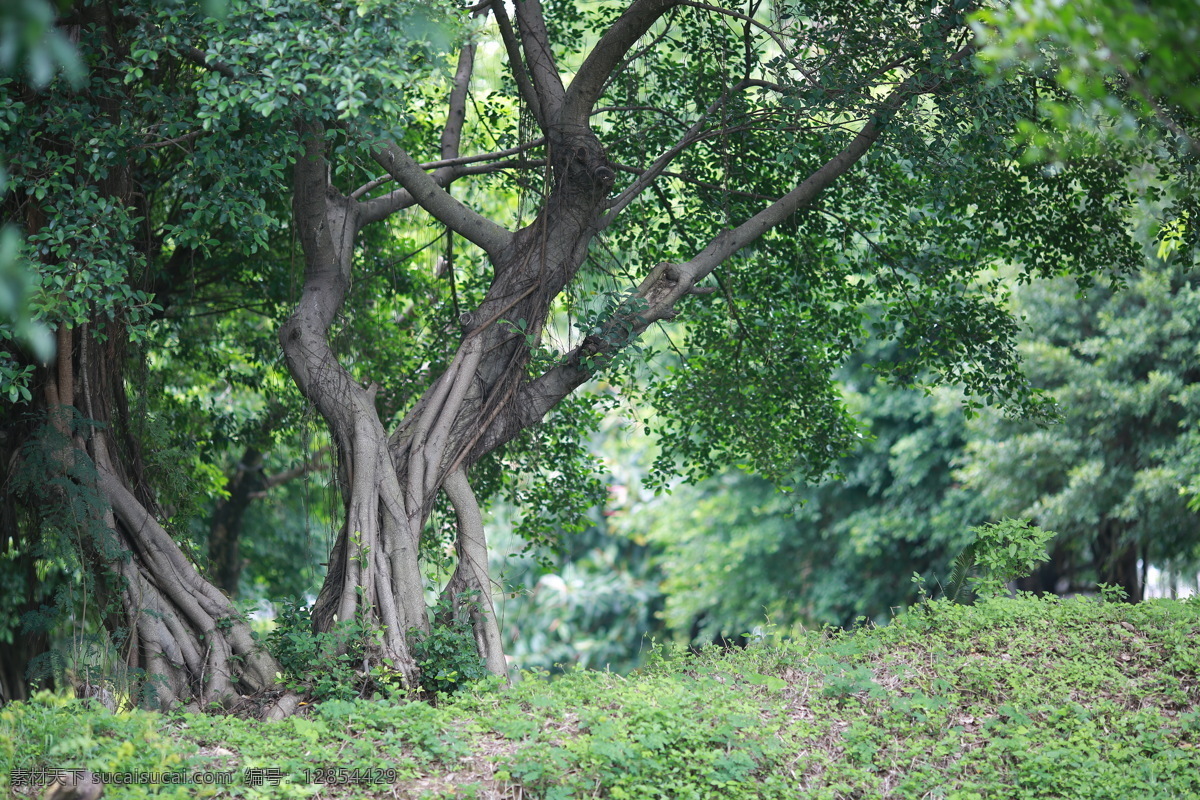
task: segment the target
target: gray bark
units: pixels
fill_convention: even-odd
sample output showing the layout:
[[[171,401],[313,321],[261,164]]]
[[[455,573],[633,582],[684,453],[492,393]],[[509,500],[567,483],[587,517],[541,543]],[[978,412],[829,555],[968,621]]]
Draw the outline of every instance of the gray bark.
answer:
[[[443,487],[456,512],[457,524],[456,551],[459,563],[445,591],[453,603],[462,592],[473,593],[476,599],[470,611],[478,650],[492,675],[507,676],[507,663],[492,595],[488,567],[488,552],[483,521],[478,502],[463,471],[457,470],[446,477]]]

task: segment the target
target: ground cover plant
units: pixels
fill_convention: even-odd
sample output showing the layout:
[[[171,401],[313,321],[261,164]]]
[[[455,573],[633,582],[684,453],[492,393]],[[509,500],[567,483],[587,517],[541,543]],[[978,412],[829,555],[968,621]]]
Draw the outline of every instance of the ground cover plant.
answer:
[[[0,710],[0,782],[16,797],[41,796],[42,787],[13,785],[43,767],[85,768],[95,773],[231,774],[228,785],[144,783],[110,788],[110,797],[712,798],[812,798],[1194,798],[1200,792],[1200,601],[1153,600],[1129,606],[1115,589],[1099,598],[990,597],[970,606],[939,600],[922,603],[884,627],[816,631],[792,640],[762,639],[743,649],[690,651],[657,646],[646,667],[627,677],[599,671],[574,671],[551,681],[532,673],[508,688],[492,677],[432,704],[392,698],[323,701],[284,721],[262,722],[232,716],[136,711],[118,714],[46,693]]]

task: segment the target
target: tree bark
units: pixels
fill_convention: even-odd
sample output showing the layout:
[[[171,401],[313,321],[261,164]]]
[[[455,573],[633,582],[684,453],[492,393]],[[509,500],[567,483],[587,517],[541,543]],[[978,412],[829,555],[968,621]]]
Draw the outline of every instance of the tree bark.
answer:
[[[466,610],[470,616],[478,650],[491,675],[507,676],[507,663],[503,650],[503,644],[493,601],[488,566],[488,552],[483,521],[478,502],[463,471],[459,469],[447,476],[443,486],[456,512],[457,522],[456,550],[458,561],[455,571],[444,592],[456,613],[463,613],[463,596],[470,598]]]
[[[218,588],[207,582],[154,516],[155,507],[148,486],[131,481],[122,462],[130,457],[114,445],[113,430],[128,430],[128,419],[113,411],[125,407],[120,325],[108,325],[108,340],[101,353],[85,328],[76,332],[60,326],[56,361],[44,374],[43,385],[49,424],[55,431],[53,451],[48,461],[53,489],[39,501],[61,502],[77,510],[74,535],[90,575],[91,599],[132,677],[128,689],[131,701],[164,709],[183,703],[199,709],[213,703],[229,706],[243,694],[272,688],[279,665],[254,640],[248,623]]]

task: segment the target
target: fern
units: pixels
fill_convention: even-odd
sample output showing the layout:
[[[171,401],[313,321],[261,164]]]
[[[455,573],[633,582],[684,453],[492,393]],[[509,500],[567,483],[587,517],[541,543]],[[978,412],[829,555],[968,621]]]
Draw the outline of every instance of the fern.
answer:
[[[954,603],[962,603],[968,591],[966,585],[976,565],[977,542],[969,545],[956,557],[952,564],[948,584],[944,591],[944,596]]]

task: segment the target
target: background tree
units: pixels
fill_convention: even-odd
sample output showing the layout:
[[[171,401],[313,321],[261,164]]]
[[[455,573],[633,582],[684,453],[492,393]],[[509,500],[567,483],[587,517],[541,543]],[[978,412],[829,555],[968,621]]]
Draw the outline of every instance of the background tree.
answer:
[[[945,387],[930,394],[888,384],[860,365],[842,375],[846,403],[863,423],[864,442],[838,464],[840,478],[784,493],[764,479],[733,471],[695,486],[679,486],[672,495],[623,518],[627,529],[645,534],[657,547],[666,623],[676,635],[695,642],[734,640],[771,622],[784,631],[797,625],[852,625],[859,616],[888,619],[891,609],[915,602],[917,589],[908,578],[916,571],[927,578],[930,590],[946,585],[952,560],[970,542],[968,527],[1006,517],[1026,518],[1058,534],[1049,545],[1050,560],[1018,587],[1037,592],[1092,592],[1099,581],[1123,587],[1131,599],[1143,598],[1149,567],[1192,576],[1200,562],[1200,516],[1194,507],[1196,412],[1196,267],[1177,257],[1166,263],[1149,257],[1145,269],[1117,292],[1095,287],[1081,295],[1069,280],[1030,283],[1014,290],[1013,309],[1023,320],[1020,348],[1032,382],[1055,400],[1062,416],[1058,423],[1044,427],[987,410],[967,420],[958,393]]]
[[[836,475],[815,485],[801,484],[783,491],[763,478],[734,470],[694,486],[679,486],[668,499],[626,518],[628,528],[643,531],[660,550],[666,623],[693,642],[733,641],[770,623],[785,631],[800,625],[852,625],[860,616],[886,621],[894,610],[917,600],[917,587],[909,580],[914,572],[944,580],[950,560],[967,544],[968,528],[990,517],[990,508],[960,488],[953,471],[968,437],[960,392],[944,388],[933,393],[891,385],[858,360],[840,376],[846,405],[861,423],[861,437],[854,451],[836,463]],[[883,360],[886,353],[874,353],[874,360]]]
[[[1028,589],[1060,592],[1086,590],[1099,581],[1123,587],[1133,601],[1142,599],[1147,568],[1152,564],[1167,570],[1194,567],[1200,552],[1200,515],[1189,509],[1186,488],[1195,481],[1197,462],[1192,454],[1200,379],[1195,362],[1200,326],[1196,311],[1198,277],[1193,264],[1178,263],[1145,270],[1117,294],[1098,288],[1079,298],[1060,283],[1021,287],[1017,304],[1032,331],[1023,346],[1031,378],[1054,394],[1064,414],[1060,425],[1039,429],[985,415],[974,426],[960,475],[992,516],[1021,516],[1059,533],[1050,550],[1052,558],[1028,583]]]

